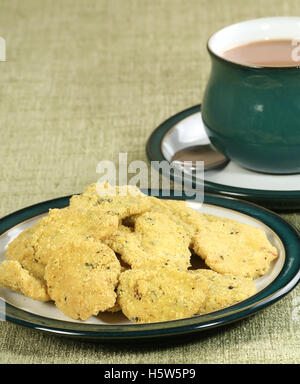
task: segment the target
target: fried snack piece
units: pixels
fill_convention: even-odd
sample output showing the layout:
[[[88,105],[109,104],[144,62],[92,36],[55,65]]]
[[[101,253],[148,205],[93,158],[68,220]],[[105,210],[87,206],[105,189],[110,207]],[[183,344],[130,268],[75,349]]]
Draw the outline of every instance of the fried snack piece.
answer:
[[[59,309],[68,316],[74,319],[86,320],[93,315],[97,315],[100,311],[104,311],[114,306],[116,299],[115,289],[120,271],[120,264],[113,251],[108,247],[105,244],[91,240],[78,240],[71,243],[69,243],[56,250],[51,256],[45,269],[45,279],[47,283],[49,295]]]
[[[194,238],[194,250],[196,254],[200,256],[211,269],[222,274],[232,274],[238,276],[250,277],[254,279],[266,273],[270,266],[270,262],[278,257],[277,249],[271,245],[264,231],[258,228],[232,220],[226,219],[221,219],[211,222],[200,230]]]
[[[7,248],[6,255],[7,259],[10,260],[18,261],[24,269],[28,270],[31,275],[35,277],[43,280],[44,268],[38,261],[36,258],[36,249],[34,246],[32,239],[33,234],[40,228],[41,222],[38,222],[33,226],[25,230],[16,237],[13,241],[9,243]]]
[[[121,186],[113,187],[108,184],[109,183],[99,184],[100,185],[93,184],[88,187],[82,195],[74,195],[70,201],[70,207],[74,209],[82,209],[84,210],[91,207],[110,214],[115,215],[121,220],[129,216],[143,213],[150,210],[150,202],[148,196],[144,195],[138,188],[131,186]],[[101,196],[97,193],[101,191]]]
[[[173,265],[185,269],[190,266],[190,261],[191,253],[189,250],[189,237],[185,230],[167,217],[166,215],[159,213],[146,212],[138,217],[135,224],[134,232],[140,239],[143,249],[152,260],[158,259],[166,265]]]
[[[0,266],[0,286],[4,286],[12,290],[25,295],[35,300],[45,302],[51,300],[47,292],[46,285],[41,281],[30,274],[27,270],[23,269],[21,264],[17,261],[9,260],[4,260]]]
[[[200,308],[198,314],[202,314],[218,310],[235,304],[248,298],[257,292],[255,285],[252,279],[231,275],[222,275],[211,270],[203,269],[190,271],[191,275],[198,277],[203,281],[203,279],[208,283],[208,290],[204,304]]]
[[[111,308],[107,309],[106,312],[111,312],[113,313],[121,311],[121,308],[118,301],[118,297],[117,297],[115,305]],[[127,264],[122,261],[121,257],[118,257],[118,255],[115,256],[117,256],[121,266],[121,273],[120,275],[126,271],[131,269],[130,268]]]
[[[202,227],[206,225],[210,222],[216,221],[220,218],[211,214],[201,213],[194,209],[188,206],[186,201],[180,200],[161,199],[151,196],[149,198],[151,205],[150,213],[151,212],[161,213],[167,216],[178,225],[183,227],[187,233],[191,240],[191,247],[193,244],[193,239],[196,234],[200,231]],[[138,216],[130,216],[123,222],[126,226],[130,227],[134,227],[134,224]]]
[[[182,226],[188,234],[190,238],[191,246],[193,242],[193,238],[198,231],[207,224],[209,215],[200,213],[187,205],[186,201],[180,200],[159,199],[151,196],[151,211],[155,212],[159,212],[169,216],[169,218],[176,222],[176,224]]]
[[[132,267],[139,267],[139,261],[141,262],[147,257],[143,249],[139,240],[131,229],[122,225],[120,225],[115,235],[103,241],[105,243],[117,253],[120,254],[121,260],[127,264]]]
[[[145,323],[174,320],[192,316],[199,312],[200,308],[204,303],[207,286],[205,281],[200,279],[186,271],[178,271],[169,267],[161,267],[163,268],[148,270],[130,270],[121,274],[118,289],[118,301],[125,316],[134,323]]]
[[[176,223],[177,225],[182,227],[190,238],[190,246],[193,247],[193,239],[195,235],[202,227],[202,226],[207,224],[207,217],[212,215],[209,215],[200,213],[193,209],[189,207],[185,201],[177,200],[160,199],[152,196],[148,198],[150,199],[151,207],[150,212],[159,213],[163,214],[169,217],[169,219]],[[125,226],[133,228],[136,220],[140,215],[134,215],[136,216],[131,216],[122,221]]]
[[[82,210],[74,210],[69,207],[61,209],[53,209],[49,211],[49,215],[43,220],[43,226],[53,226],[66,233],[69,230],[76,232],[78,236],[92,238],[96,240],[102,240],[112,235],[118,229],[118,219],[115,215],[111,215],[104,211],[102,212],[93,208]]]
[[[186,270],[190,265],[189,237],[181,226],[179,226],[165,215],[160,213],[150,212],[146,212],[136,218],[134,230],[128,227],[121,225],[116,234],[105,242],[116,252],[120,254],[123,261],[129,265],[134,269],[150,269],[154,267],[164,266],[168,265],[180,270]]]
[[[10,260],[18,260],[22,265],[26,269],[34,276],[40,279],[44,278],[45,267],[52,252],[64,244],[78,238],[92,238],[96,240],[101,240],[113,234],[118,229],[118,217],[104,213],[100,214],[91,208],[85,211],[73,210],[68,207],[61,209],[54,209],[49,211],[49,215],[44,218],[33,227],[20,234],[14,241],[9,244],[6,257]]]

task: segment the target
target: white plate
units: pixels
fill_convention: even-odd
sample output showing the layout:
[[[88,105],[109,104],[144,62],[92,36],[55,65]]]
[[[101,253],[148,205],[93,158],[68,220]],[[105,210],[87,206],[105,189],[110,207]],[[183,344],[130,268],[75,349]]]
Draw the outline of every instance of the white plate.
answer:
[[[271,263],[271,268],[267,274],[255,280],[258,293],[246,300],[230,307],[204,315],[174,321],[146,324],[132,324],[120,313],[105,313],[85,321],[72,320],[59,311],[53,303],[44,303],[33,300],[4,288],[0,288],[0,318],[19,324],[60,335],[65,335],[83,338],[89,340],[124,340],[142,338],[175,336],[220,326],[250,315],[277,300],[290,291],[298,283],[300,276],[300,244],[298,235],[293,228],[277,215],[258,206],[235,199],[207,194],[203,205],[190,199],[186,198],[190,206],[197,211],[235,220],[258,227],[264,230],[270,242],[278,249],[279,257]],[[69,198],[65,197],[41,203],[14,213],[0,220],[0,261],[5,259],[8,244],[23,231],[31,226],[47,214],[49,209],[60,208],[69,205]]]

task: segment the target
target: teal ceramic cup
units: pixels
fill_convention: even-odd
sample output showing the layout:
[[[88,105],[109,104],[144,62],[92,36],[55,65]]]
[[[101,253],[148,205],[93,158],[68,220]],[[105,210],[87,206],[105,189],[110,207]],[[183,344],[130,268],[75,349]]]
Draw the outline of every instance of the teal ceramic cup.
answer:
[[[211,57],[212,65],[210,77],[204,95],[202,106],[202,117],[206,131],[213,146],[234,162],[246,168],[256,171],[277,174],[300,173],[300,69],[295,61],[295,67],[269,67],[245,65],[228,61],[222,57],[222,53],[237,46],[257,41],[268,40],[288,39],[293,41],[295,57],[298,49],[300,58],[300,18],[296,17],[276,17],[251,20],[232,25],[217,32],[208,40],[208,50]]]

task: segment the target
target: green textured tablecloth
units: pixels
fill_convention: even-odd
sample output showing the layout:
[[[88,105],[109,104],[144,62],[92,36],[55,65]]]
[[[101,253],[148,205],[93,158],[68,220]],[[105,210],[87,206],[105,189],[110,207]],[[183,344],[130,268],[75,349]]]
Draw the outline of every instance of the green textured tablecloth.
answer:
[[[205,47],[208,37],[219,28],[237,21],[264,16],[299,15],[300,5],[299,0],[208,0],[55,0],[0,0],[0,35],[7,40],[7,61],[0,63],[1,78],[0,101],[0,216],[41,201],[82,191],[85,186],[97,179],[96,166],[101,159],[116,160],[119,152],[128,152],[128,160],[146,160],[145,143],[152,130],[167,117],[185,108],[200,103],[211,65]],[[52,336],[5,322],[0,322],[0,362],[9,363],[224,363],[300,363],[300,323],[297,319],[296,299],[300,292],[299,287],[283,299],[252,317],[224,329],[220,329],[183,341],[151,345],[117,345],[85,343]],[[300,228],[300,212],[283,215]]]

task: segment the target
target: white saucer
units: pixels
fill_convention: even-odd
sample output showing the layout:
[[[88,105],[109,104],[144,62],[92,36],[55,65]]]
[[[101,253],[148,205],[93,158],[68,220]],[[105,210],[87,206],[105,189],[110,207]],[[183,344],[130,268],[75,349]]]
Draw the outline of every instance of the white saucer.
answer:
[[[243,197],[249,200],[256,201],[266,206],[279,209],[296,208],[300,208],[300,174],[290,175],[274,175],[255,172],[241,167],[233,162],[230,162],[222,168],[206,171],[204,174],[204,187],[205,191],[220,193],[237,197]],[[182,112],[172,117],[160,125],[152,134],[147,143],[147,154],[150,161],[159,161],[166,160],[171,162],[175,153],[187,147],[210,143],[204,128],[199,104]],[[197,179],[193,176],[196,184]]]

